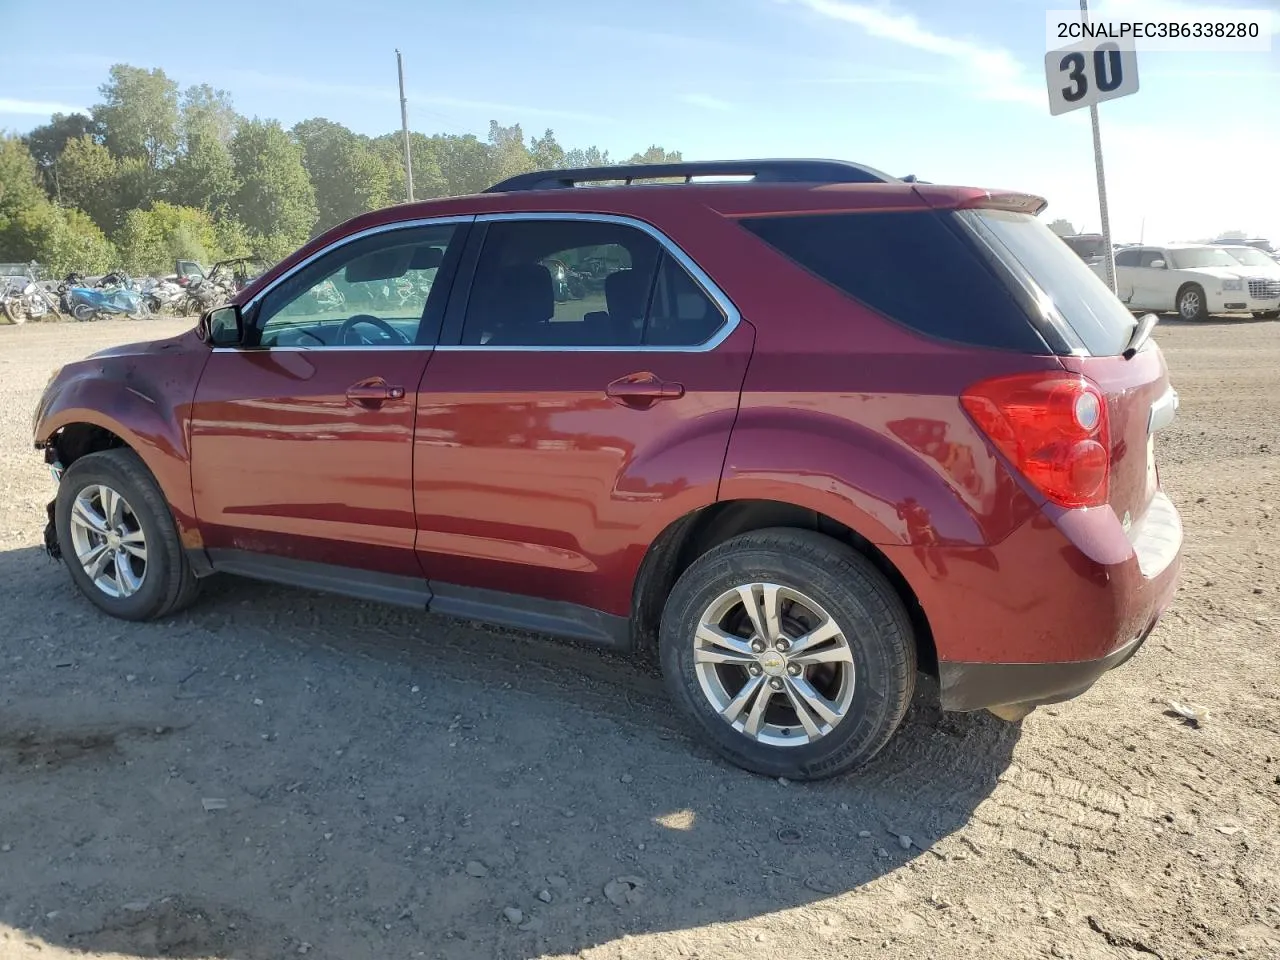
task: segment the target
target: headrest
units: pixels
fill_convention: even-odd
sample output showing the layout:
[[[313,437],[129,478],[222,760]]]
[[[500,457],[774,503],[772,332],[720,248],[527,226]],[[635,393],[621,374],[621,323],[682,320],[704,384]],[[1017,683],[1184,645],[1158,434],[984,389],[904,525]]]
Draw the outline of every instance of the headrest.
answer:
[[[607,310],[614,319],[633,320],[643,317],[646,309],[650,285],[646,272],[629,269],[625,269],[609,274],[605,280],[604,288]]]

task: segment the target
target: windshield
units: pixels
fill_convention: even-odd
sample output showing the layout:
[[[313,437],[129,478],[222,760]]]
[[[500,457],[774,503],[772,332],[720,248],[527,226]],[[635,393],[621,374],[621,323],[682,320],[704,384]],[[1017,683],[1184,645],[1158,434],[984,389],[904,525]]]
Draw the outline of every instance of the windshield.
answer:
[[[1275,266],[1275,261],[1260,250],[1252,247],[1235,247],[1225,249],[1228,254],[1241,264],[1253,266]]]
[[[1238,261],[1223,249],[1211,247],[1196,247],[1169,251],[1170,266],[1175,269],[1187,269],[1203,267],[1227,267],[1232,268],[1238,266]]]
[[[965,211],[963,216],[977,222],[1016,260],[1051,302],[1050,306],[1067,322],[1093,356],[1114,356],[1124,352],[1135,323],[1133,315],[1089,266],[1069,252],[1043,222],[1028,214],[991,210]]]

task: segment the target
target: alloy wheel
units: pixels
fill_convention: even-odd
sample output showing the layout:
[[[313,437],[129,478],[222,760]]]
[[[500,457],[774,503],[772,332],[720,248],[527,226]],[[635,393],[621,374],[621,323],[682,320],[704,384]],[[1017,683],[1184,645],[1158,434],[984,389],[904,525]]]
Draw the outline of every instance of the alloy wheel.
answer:
[[[1179,306],[1179,311],[1183,319],[1191,320],[1196,318],[1199,314],[1201,302],[1199,293],[1194,290],[1189,290],[1183,293]]]
[[[756,582],[735,587],[718,596],[701,615],[694,640],[694,667],[701,690],[721,717],[739,732],[763,745],[788,747],[809,744],[831,733],[847,714],[854,694],[855,668],[852,650],[843,630],[818,602],[798,590],[777,584]]]
[[[80,491],[75,497],[70,518],[70,532],[76,557],[85,573],[98,589],[108,596],[122,599],[131,596],[141,588],[147,572],[147,543],[138,518],[127,501],[119,492],[104,484],[93,484]]]

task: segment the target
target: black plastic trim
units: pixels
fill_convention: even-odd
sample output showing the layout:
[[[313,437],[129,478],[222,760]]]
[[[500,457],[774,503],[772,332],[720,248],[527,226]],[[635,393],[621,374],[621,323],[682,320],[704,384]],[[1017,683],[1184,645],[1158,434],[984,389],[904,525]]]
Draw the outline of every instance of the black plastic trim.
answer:
[[[863,165],[846,161],[815,159],[760,159],[755,160],[701,161],[643,164],[629,164],[532,172],[505,179],[486,189],[486,193],[514,192],[573,188],[579,183],[607,181],[623,181],[629,185],[635,180],[668,179],[684,178],[688,182],[695,176],[753,176],[756,183],[877,183],[900,182],[897,178]]]
[[[1070,700],[1084,693],[1104,674],[1120,666],[1137,653],[1151,632],[1151,627],[1145,633],[1097,660],[1041,663],[984,663],[945,661],[938,663],[942,708],[947,711],[968,712],[992,707],[1015,706],[1031,707]]]
[[[393,575],[233,549],[210,549],[202,552],[213,572],[223,572],[264,581],[403,606],[438,614],[567,638],[621,650],[632,648],[631,624],[629,618],[612,615],[581,605],[477,588],[429,582],[424,579]]]
[[[207,553],[213,570],[281,584],[426,610],[432,598],[432,592],[426,580],[380,573],[233,549],[208,549]]]
[[[581,605],[477,588],[437,583],[432,583],[433,597],[429,610],[434,613],[584,641],[616,649],[629,649],[632,645],[630,619],[609,614]]]

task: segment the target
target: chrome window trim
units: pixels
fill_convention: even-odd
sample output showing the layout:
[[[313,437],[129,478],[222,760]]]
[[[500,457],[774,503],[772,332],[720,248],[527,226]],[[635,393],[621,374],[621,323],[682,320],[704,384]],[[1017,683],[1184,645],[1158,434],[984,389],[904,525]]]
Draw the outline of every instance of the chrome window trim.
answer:
[[[724,314],[725,320],[708,340],[695,345],[596,345],[576,346],[542,345],[490,347],[482,344],[468,345],[461,344],[437,345],[436,350],[455,352],[480,352],[629,353],[699,353],[712,351],[730,336],[741,322],[741,314],[727,295],[684,250],[652,224],[629,216],[583,212],[502,212],[476,215],[476,224],[509,221],[580,221],[607,223],[638,229],[652,238],[685,269],[703,291]]]
[[[651,223],[629,216],[580,212],[516,212],[414,219],[379,225],[344,236],[314,253],[274,280],[241,306],[242,313],[246,313],[271,291],[319,259],[349,243],[376,234],[404,229],[454,223],[480,223],[540,220],[601,222],[634,228],[650,236],[685,269],[726,318],[710,339],[696,345],[598,345],[576,346],[542,345],[491,347],[484,345],[443,344],[431,345],[347,345],[244,347],[213,347],[212,352],[290,352],[390,350],[473,352],[480,351],[503,352],[628,353],[644,352],[667,353],[699,353],[713,351],[734,332],[741,322],[741,314],[727,295],[684,250]]]

